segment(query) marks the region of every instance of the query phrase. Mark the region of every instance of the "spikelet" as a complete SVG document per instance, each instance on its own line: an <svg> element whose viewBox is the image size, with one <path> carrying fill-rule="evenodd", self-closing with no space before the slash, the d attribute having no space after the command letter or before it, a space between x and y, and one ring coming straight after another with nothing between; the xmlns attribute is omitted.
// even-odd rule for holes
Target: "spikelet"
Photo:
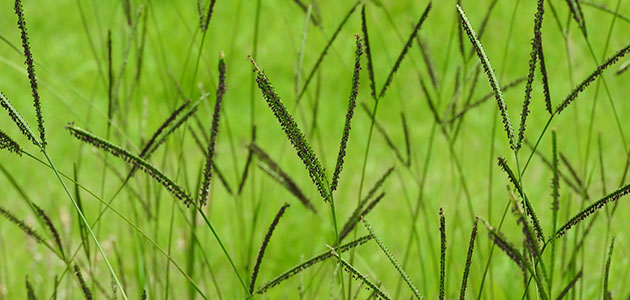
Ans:
<svg viewBox="0 0 630 300"><path fill-rule="evenodd" d="M509 181L513 184L515 188L521 197L523 206L527 215L529 216L532 224L536 233L537 237L540 241L544 241L544 234L542 228L538 219L527 197L524 193L518 181L513 172L508 165L506 161L503 157L498 157L498 164L502 169L508 176Z"/></svg>
<svg viewBox="0 0 630 300"><path fill-rule="evenodd" d="M364 45L366 57L368 74L370 85L371 95L373 99L376 99L376 85L375 81L373 65L371 52L371 48L369 43L367 23L366 20L366 9L365 2L362 6L361 15L361 20L362 32L364 41Z"/></svg>
<svg viewBox="0 0 630 300"><path fill-rule="evenodd" d="M440 221L440 235L441 239L440 262L440 285L439 300L445 300L445 281L446 277L445 273L446 259L446 237L445 218L444 213L442 208L440 207L439 213Z"/></svg>
<svg viewBox="0 0 630 300"><path fill-rule="evenodd" d="M32 228L16 217L9 211L0 206L0 215L3 216L12 223L13 223L21 230L27 235L34 239L37 243L40 243L45 244L44 240L39 233L38 233Z"/></svg>
<svg viewBox="0 0 630 300"><path fill-rule="evenodd" d="M361 282L365 285L367 290L371 290L376 294L377 299L384 300L389 300L390 298L376 285L369 280L366 276L362 274L355 268L350 264L342 258L331 248L331 254L338 258L341 265L343 269L347 272L355 279Z"/></svg>
<svg viewBox="0 0 630 300"><path fill-rule="evenodd" d="M259 158L262 164L258 164L261 170L262 170L275 180L281 184L301 202L307 208L315 213L316 213L316 209L310 200L304 194L292 178L287 173L282 170L276 162L272 160L270 156L255 143L251 143L249 146L250 151Z"/></svg>
<svg viewBox="0 0 630 300"><path fill-rule="evenodd" d="M621 58L625 56L630 50L630 45L629 45L617 51L613 56L610 57L585 79L575 88L572 91L565 99L556 109L555 113L560 114L572 101L576 99L578 95L582 92L596 79L610 66L614 64Z"/></svg>
<svg viewBox="0 0 630 300"><path fill-rule="evenodd" d="M22 0L15 0L14 10L18 19L17 24L21 34L21 39L25 61L27 68L27 72L30 83L33 100L34 100L33 104L35 109L38 125L38 129L40 136L40 144L42 148L45 148L47 144L45 134L45 129L43 123L43 118L41 110L41 103L38 89L38 85L35 70L33 56L30 48L22 4Z"/></svg>
<svg viewBox="0 0 630 300"><path fill-rule="evenodd" d="M459 299L461 300L465 300L465 295L467 286L467 282L469 275L470 268L472 263L472 256L474 249L474 245L478 229L478 218L475 218L473 222L473 226L469 243L468 251L462 281L460 290L460 294Z"/></svg>
<svg viewBox="0 0 630 300"><path fill-rule="evenodd" d="M630 193L630 183L605 196L592 204L573 217L555 233L555 237L558 238L562 237L567 231L603 207L607 204L611 202L615 202L622 197Z"/></svg>
<svg viewBox="0 0 630 300"><path fill-rule="evenodd" d="M65 258L65 254L63 249L63 245L60 237L59 232L54 225L51 220L45 212L44 210L43 210L38 206L34 203L32 203L32 204L36 211L39 218L41 218L44 223L52 235L57 246L61 254L61 256Z"/></svg>
<svg viewBox="0 0 630 300"><path fill-rule="evenodd" d="M511 122L508 113L506 104L499 84L489 60L481 44L477 38L474 31L461 7L457 5L458 12L462 20L462 24L467 35L474 48L476 53L480 60L486 74L488 76L489 82L494 92L495 98L497 102L509 143L513 150L517 149L514 138L514 134Z"/></svg>
<svg viewBox="0 0 630 300"><path fill-rule="evenodd" d="M79 283L83 293L86 300L92 300L92 296L91 292L87 286L87 285L83 278L80 270L77 264L75 264L74 267L74 273Z"/></svg>
<svg viewBox="0 0 630 300"><path fill-rule="evenodd" d="M534 36L531 41L532 48L530 53L529 68L527 79L523 104L521 115L521 119L516 148L517 150L521 148L526 128L526 119L530 112L529 107L531 100L532 84L534 80L534 76L537 60L539 57L539 51L541 39L541 30L544 12L544 0L537 0L537 9L534 20Z"/></svg>
<svg viewBox="0 0 630 300"><path fill-rule="evenodd" d="M17 111L11 104L9 100L5 96L4 94L0 92L0 105L8 112L9 116L13 121L24 136L36 146L41 148L40 143L37 139L29 126Z"/></svg>
<svg viewBox="0 0 630 300"><path fill-rule="evenodd" d="M66 127L73 136L82 141L90 144L120 158L133 166L135 166L153 178L162 185L172 194L177 198L183 201L188 206L193 203L192 197L181 187L157 169L143 159L132 154L126 150L87 131L73 125L69 123Z"/></svg>
<svg viewBox="0 0 630 300"><path fill-rule="evenodd" d="M214 157L216 139L218 132L219 123L222 99L226 89L225 78L226 67L225 65L223 52L221 52L219 63L219 82L216 93L216 100L214 108L211 130L211 134L208 146L205 168L204 168L202 184L198 200L199 205L203 206L207 204L209 192L209 188L212 175L212 168Z"/></svg>
<svg viewBox="0 0 630 300"><path fill-rule="evenodd" d="M176 119L180 115L184 109L188 107L191 102L192 101L188 100L174 110L168 117L158 128L147 142L140 152L139 156L142 158L146 158L146 156L149 151L156 142L158 138Z"/></svg>
<svg viewBox="0 0 630 300"><path fill-rule="evenodd" d="M580 278L581 278L583 274L582 270L581 269L578 273L567 285L559 294L556 299L557 300L562 300L575 285Z"/></svg>
<svg viewBox="0 0 630 300"><path fill-rule="evenodd" d="M543 92L545 100L545 107L549 114L553 114L553 111L551 101L551 97L549 85L549 81L545 61L543 48L542 41L542 36L543 35L539 34L535 37L537 38L538 48L537 50L538 54L538 58L540 61L539 65L542 78Z"/></svg>
<svg viewBox="0 0 630 300"><path fill-rule="evenodd" d="M339 237L338 241L341 242L355 227L357 222L368 214L384 197L385 193L384 192L379 195L372 201L369 203L365 209L361 211L366 203L361 201L361 203L346 222L339 233Z"/></svg>
<svg viewBox="0 0 630 300"><path fill-rule="evenodd" d="M279 98L265 73L257 66L254 60L250 56L250 60L254 66L254 71L256 74L256 81L268 105L279 122L283 130L296 151L298 156L302 161L306 168L312 181L315 185L324 201L327 202L332 199L329 193L329 188L324 171L317 157L307 141L305 136L299 128L295 121Z"/></svg>
<svg viewBox="0 0 630 300"><path fill-rule="evenodd" d="M355 62L350 94L343 132L341 140L335 169L333 175L331 186L331 192L336 190L339 181L339 177L343 167L349 135L351 128L351 123L356 105L356 99L358 94L359 84L359 76L361 68L360 59L363 52L361 40L359 35L355 35L356 43Z"/></svg>
<svg viewBox="0 0 630 300"><path fill-rule="evenodd" d="M284 214L286 210L289 206L286 202L279 210L273 220L266 234L260 249L258 253L255 265L252 272L250 284L249 288L249 292L251 295L254 291L255 284L259 270L265 251L273 233L280 219Z"/></svg>
<svg viewBox="0 0 630 300"><path fill-rule="evenodd" d="M366 228L370 234L384 253L385 254L407 284L416 298L417 299L422 299L417 288L415 286L407 274L403 269L403 268L397 261L393 255L386 246L375 234L373 229L369 223L363 218L362 219L363 223Z"/></svg>
<svg viewBox="0 0 630 300"><path fill-rule="evenodd" d="M285 280L286 280L311 267L316 264L326 260L327 259L333 257L333 254L329 251L327 251L306 261L292 268L278 276L273 279L259 288L256 292L258 294L264 294L268 290L278 285ZM373 238L371 235L366 235L355 240L351 242L345 244L337 248L336 251L338 253L342 253L366 243Z"/></svg>
<svg viewBox="0 0 630 300"><path fill-rule="evenodd" d="M429 2L421 16L416 24L413 29L408 39L402 49L382 88L379 94L378 99L382 99L385 94L393 79L394 74L396 73L400 66L407 53L411 47L414 39L418 32L421 26L427 18L428 14L432 7L432 2Z"/></svg>
<svg viewBox="0 0 630 300"><path fill-rule="evenodd" d="M5 133L1 130L0 131L0 149L5 149L11 152L13 152L20 156L22 155L22 151L18 143L16 142L12 139Z"/></svg>
<svg viewBox="0 0 630 300"><path fill-rule="evenodd" d="M212 16L213 10L216 0L210 0L210 2L207 6L207 9L204 5L203 0L198 0L197 5L198 10L200 18L200 28L202 32L206 32L209 26L209 22L210 22Z"/></svg>
<svg viewBox="0 0 630 300"><path fill-rule="evenodd" d="M520 268L524 273L527 267L526 264L526 260L522 257L521 253L515 248L513 244L508 241L504 236L493 227L484 219L480 218L489 231L489 236L492 241L501 249L502 249L507 256L516 263L519 268Z"/></svg>
<svg viewBox="0 0 630 300"><path fill-rule="evenodd" d="M552 166L553 176L551 185L552 187L552 195L553 201L551 206L554 213L554 223L555 221L555 217L559 208L559 177L558 160L557 141L556 134L556 130L552 130Z"/></svg>

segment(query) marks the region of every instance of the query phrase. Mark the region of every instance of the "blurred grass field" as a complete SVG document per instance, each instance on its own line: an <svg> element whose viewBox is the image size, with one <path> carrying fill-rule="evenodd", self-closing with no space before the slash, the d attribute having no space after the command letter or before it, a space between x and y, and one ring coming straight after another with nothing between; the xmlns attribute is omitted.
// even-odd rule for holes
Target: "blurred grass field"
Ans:
<svg viewBox="0 0 630 300"><path fill-rule="evenodd" d="M355 11L341 31L321 65L319 92L312 81L299 109L295 107L297 71L301 71L299 88L330 37L354 1L316 0L322 27L305 21L305 12L291 0L217 0L194 78L195 62L202 42L196 1L131 1L131 19L138 22L135 33L127 22L122 1L28 1L23 4L38 78L49 144L48 151L60 171L71 176L76 166L79 182L102 199L110 200L122 182L115 171L123 175L130 169L125 163L71 137L63 127L69 122L105 137L107 129L107 32L111 29L114 73L120 81L120 110L112 126L111 140L136 153L165 118L182 102L178 89L193 100L209 92L197 113L206 131L210 130L217 83L217 60L221 51L225 52L227 83L215 159L233 190L239 185L251 138L252 117L257 125L257 142L295 179L319 212L315 215L255 166L241 196L230 195L215 177L212 182L210 204L204 209L246 281L260 244L277 209L286 202L291 204L270 241L257 281L259 285L334 244L328 209L252 80L252 67L246 56L252 53L307 136L330 176L334 169L349 95L354 57L354 35L361 33L360 8ZM379 132L374 131L366 167L363 195L389 166L397 167L382 189L386 196L366 218L399 261L409 254L405 269L424 297L435 298L439 291L439 207L445 210L447 228L446 299L458 297L473 216L481 216L497 227L508 199L508 179L496 164L497 155L515 163L499 119L495 117L496 103L492 98L468 112L453 146L464 174L460 174L448 149L449 144L436 125L419 83L419 75L428 83L428 72L415 41L378 109L377 119L401 153L405 153L405 137L399 114L404 113L410 129L411 167L402 165ZM561 182L559 224L602 195L620 186L626 159L623 139L628 139L628 73L614 74L629 58L625 58L603 74L620 120L619 127L603 85L596 94L596 81L563 113L549 125L557 131L559 148L588 188L586 201ZM241 286L203 220L143 174L137 174L112 205L173 257L196 281L209 299L245 299ZM552 0L562 27L569 25L568 48L548 5L543 24L543 44L554 107L604 59L629 43L630 22L617 17L606 48L612 15L582 4L595 62L564 1ZM554 295L582 268L584 275L570 295L573 299L601 299L604 263L612 235L616 240L608 287L615 299L629 298L630 252L628 199L622 198L607 233L607 220L602 210L572 268L565 265L577 242L575 232L568 235L558 247ZM145 289L150 299L197 299L186 280L151 243L115 214L108 211L96 233L130 298L139 298ZM44 209L59 228L67 252L81 244L76 212L50 169L31 158L0 151L1 205L44 233L21 198L26 196ZM22 299L26 294L24 280L27 275L40 300L53 294L54 278L61 275L66 265L7 221L0 218L0 299ZM497 1L481 41L502 84L527 75L535 1ZM428 1L365 1L377 87L381 86ZM433 8L418 34L431 52L440 81L439 113L448 109L460 73L479 65L474 54L463 68L458 46L456 1L434 1ZM0 88L30 124L36 124L12 1L0 3ZM357 105L345 163L335 201L339 222L343 223L356 207L371 118ZM194 195L205 158L188 133L180 128L150 160ZM333 262L307 270L256 298L264 299L339 299L340 293ZM393 298L408 299L412 295L375 242L356 248L354 266L376 282ZM522 273L506 255L495 248L481 299L519 299L524 291ZM551 170L535 155L522 182L546 232L551 233ZM89 260L81 252L77 260L96 299L107 299L113 282L101 256L93 249ZM480 226L469 282L469 298L477 297L491 242L484 227ZM526 137L534 143L548 120L537 70ZM504 93L513 124L518 123L523 97L523 83ZM461 1L468 17L476 30L492 1ZM21 136L10 118L3 113L0 126L36 157L44 157ZM83 299L78 284L69 274L59 286L59 299ZM521 249L522 234L514 216L508 211L502 232ZM363 62L358 101L372 107L368 77ZM87 220L93 221L102 205L98 200L82 191ZM482 71L471 99L477 100L492 91ZM551 137L548 131L538 149L551 158ZM254 50L256 3L260 3L259 37ZM605 176L601 179L597 145L600 133ZM137 60L143 28L147 28L141 66ZM192 219L200 246L190 251ZM621 0L618 13L630 17L630 5ZM420 218L413 224L411 212L420 198ZM461 177L465 178L473 209L469 211ZM412 225L419 233L407 252ZM303 68L298 68L306 23ZM122 76L118 78L126 51L130 54ZM531 152L526 145L521 152L521 163ZM614 9L618 1L596 1ZM202 262L202 250L208 257L212 271ZM312 112L317 100L320 109L314 122ZM593 106L592 139L587 140ZM473 49L464 35L465 53ZM367 232L359 222L357 237ZM538 297L532 284L530 297ZM139 69L140 80L132 85ZM467 96L470 83L461 91ZM215 288L210 271L219 283ZM369 297L365 290L358 299Z"/></svg>

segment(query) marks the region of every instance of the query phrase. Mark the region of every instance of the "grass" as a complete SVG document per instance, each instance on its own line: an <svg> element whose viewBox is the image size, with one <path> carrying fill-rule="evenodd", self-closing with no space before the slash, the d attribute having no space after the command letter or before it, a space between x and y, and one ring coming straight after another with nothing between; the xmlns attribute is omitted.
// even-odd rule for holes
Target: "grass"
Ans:
<svg viewBox="0 0 630 300"><path fill-rule="evenodd" d="M626 299L630 289L625 283L629 262L623 254L630 251L628 205L630 157L626 143L629 126L622 119L630 104L626 101L630 8L620 0L577 1L378 1L280 0L258 1L63 1L51 2L9 1L0 8L0 156L0 299L240 299L433 299Z"/></svg>

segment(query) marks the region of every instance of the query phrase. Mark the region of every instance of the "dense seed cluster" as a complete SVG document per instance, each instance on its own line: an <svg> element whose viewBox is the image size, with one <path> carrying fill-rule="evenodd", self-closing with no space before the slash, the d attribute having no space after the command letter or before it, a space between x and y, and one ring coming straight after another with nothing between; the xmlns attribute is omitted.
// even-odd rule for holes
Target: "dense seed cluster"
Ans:
<svg viewBox="0 0 630 300"><path fill-rule="evenodd" d="M92 300L92 295L85 281L77 264L75 264L74 267L74 273L80 285L86 300Z"/></svg>
<svg viewBox="0 0 630 300"><path fill-rule="evenodd" d="M512 125L508 113L507 107L499 84L489 60L481 44L477 38L473 29L461 7L458 4L457 8L460 16L461 17L465 32L473 46L476 53L480 60L484 70L489 80L489 82L494 92L495 98L497 102L509 143L513 150L517 149Z"/></svg>
<svg viewBox="0 0 630 300"><path fill-rule="evenodd" d="M374 73L370 43L369 45L368 31L366 19L366 7L364 3L361 12L361 24L363 37L364 41L364 45L366 56L368 75L370 84L371 96L376 100L376 87Z"/></svg>
<svg viewBox="0 0 630 300"><path fill-rule="evenodd" d="M384 253L388 258L392 264L397 270L403 279L407 284L416 298L417 299L422 299L418 290L412 282L407 274L391 252L386 246L375 234L373 229L369 223L363 218L362 219L363 223L366 228L370 234Z"/></svg>
<svg viewBox="0 0 630 300"><path fill-rule="evenodd" d="M13 152L21 156L22 153L19 144L12 139L5 133L1 130L0 131L0 149L5 149L11 152Z"/></svg>
<svg viewBox="0 0 630 300"><path fill-rule="evenodd" d="M311 201L305 195L293 179L284 171L280 167L268 154L255 143L251 143L248 148L260 160L259 167L271 177L282 185L302 203L307 208L315 213L317 212Z"/></svg>
<svg viewBox="0 0 630 300"><path fill-rule="evenodd" d="M445 282L446 276L445 272L446 262L446 231L445 216L442 208L440 207L439 213L440 221L440 228L439 226L440 232L441 241L440 258L440 285L439 300L445 300Z"/></svg>
<svg viewBox="0 0 630 300"><path fill-rule="evenodd" d="M396 73L400 66L407 53L411 47L414 40L420 28L426 19L428 14L432 7L432 2L429 2L425 9L423 13L415 25L408 39L405 44L400 53L381 90L379 94L378 99L382 99L385 94L393 79L394 74Z"/></svg>
<svg viewBox="0 0 630 300"><path fill-rule="evenodd" d="M347 220L339 234L338 242L342 242L345 237L354 229L358 221L367 215L382 199L385 195L384 191L373 200L365 207L365 206L366 202L361 202L357 208L353 212L349 219Z"/></svg>
<svg viewBox="0 0 630 300"><path fill-rule="evenodd" d="M55 242L60 252L62 257L65 257L65 255L59 232L56 228L47 214L38 206L34 203L32 203L32 204L36 211L38 216L44 223L52 235Z"/></svg>
<svg viewBox="0 0 630 300"><path fill-rule="evenodd" d="M329 250L308 260L301 264L296 266L276 277L261 287L255 292L258 294L264 294L267 290L276 286L285 280L290 278L307 269L318 263L323 261L334 256ZM366 243L373 238L371 235L366 235L346 244L339 247L336 250L337 253L342 253Z"/></svg>
<svg viewBox="0 0 630 300"><path fill-rule="evenodd" d="M376 285L369 280L369 279L350 264L339 256L336 252L332 254L339 259L343 269L351 275L353 279L357 280L361 282L366 286L366 290L370 290L374 292L376 299L385 300L389 300L390 298Z"/></svg>
<svg viewBox="0 0 630 300"><path fill-rule="evenodd" d="M2 207L0 207L0 215L4 216L7 220L14 224L21 230L26 234L31 237L37 242L40 243L44 243L44 239L36 231L21 220L16 217L11 212L7 210Z"/></svg>
<svg viewBox="0 0 630 300"><path fill-rule="evenodd" d="M460 290L460 294L459 299L461 300L465 300L465 296L470 269L472 262L472 257L474 249L474 246L477 234L478 228L478 218L475 218L473 222L473 227L471 233L467 255L463 277Z"/></svg>
<svg viewBox="0 0 630 300"><path fill-rule="evenodd" d="M305 165L311 179L315 185L323 199L327 202L331 200L329 193L329 189L327 186L327 180L323 169L319 161L311 147L308 143L305 136L276 93L268 78L262 70L258 68L254 60L250 57L251 62L255 65L254 71L256 74L256 81L268 105L279 122L283 130L296 151L298 156Z"/></svg>
<svg viewBox="0 0 630 300"><path fill-rule="evenodd" d="M223 56L224 56L222 52L219 61L219 77L218 82L219 82L216 93L216 99L213 114L211 129L211 133L206 154L206 162L203 175L203 179L198 201L200 206L207 205L210 183L212 176L212 168L214 157L216 139L218 132L221 107L223 96L226 90L225 76L226 68Z"/></svg>
<svg viewBox="0 0 630 300"><path fill-rule="evenodd" d="M511 242L510 242L499 232L486 221L483 218L482 221L489 230L489 237L509 258L513 260L524 273L526 269L526 263L521 254L514 246Z"/></svg>
<svg viewBox="0 0 630 300"><path fill-rule="evenodd" d="M153 178L162 185L172 194L177 198L183 201L188 206L193 203L191 196L181 187L157 169L143 159L132 154L126 150L86 131L71 124L66 127L73 136L82 141L88 143L113 155L138 168Z"/></svg>
<svg viewBox="0 0 630 300"><path fill-rule="evenodd" d="M210 4L205 4L205 1L201 0L197 0L197 6L199 15L200 23L200 28L202 32L206 32L209 26L209 22L210 22L212 16L213 10L216 0L210 0Z"/></svg>
<svg viewBox="0 0 630 300"><path fill-rule="evenodd" d="M521 197L523 206L527 215L529 216L537 236L540 241L544 240L544 236L541 225L527 197L524 193L518 181L513 172L503 157L498 157L498 164L502 169L508 176L509 181L513 184L515 188Z"/></svg>
<svg viewBox="0 0 630 300"><path fill-rule="evenodd" d="M544 0L537 0L537 10L535 14L534 25L534 36L531 41L531 46L532 48L530 53L529 66L525 90L525 96L522 109L520 127L518 135L518 140L516 145L516 149L520 149L523 143L526 126L526 119L530 112L529 107L531 100L532 87L537 61L539 57L539 49L541 46L541 30L544 12Z"/></svg>
<svg viewBox="0 0 630 300"><path fill-rule="evenodd" d="M47 144L45 134L45 129L43 123L43 118L41 110L41 105L40 96L38 90L38 85L35 70L33 56L30 48L26 24L24 17L23 9L21 0L16 0L15 2L14 9L18 19L17 24L21 34L21 39L27 72L31 88L32 96L38 124L38 129L40 136L41 147L45 148Z"/></svg>
<svg viewBox="0 0 630 300"><path fill-rule="evenodd" d="M573 217L564 225L556 232L555 237L558 238L562 237L567 231L603 207L610 202L614 202L620 198L630 193L630 184L620 188L604 197L591 205Z"/></svg>
<svg viewBox="0 0 630 300"><path fill-rule="evenodd" d="M286 202L279 210L273 220L265 236L262 244L257 256L256 262L252 272L250 283L249 292L250 294L254 292L255 283L258 275L259 270L265 251L273 233L280 219L284 214L286 210L289 206Z"/></svg>
<svg viewBox="0 0 630 300"><path fill-rule="evenodd" d="M596 70L592 73L575 88L572 91L565 99L556 109L555 113L558 114L562 112L572 101L576 99L578 95L582 92L598 77L610 66L614 64L621 58L625 56L630 50L630 44L618 51L612 56L606 60L603 64L599 65Z"/></svg>
<svg viewBox="0 0 630 300"><path fill-rule="evenodd" d="M345 123L339 149L338 157L331 184L331 191L336 190L339 181L339 177L343 167L349 135L351 128L351 123L354 113L359 86L359 81L361 66L360 60L363 50L361 40L359 35L356 35L356 43L355 62L353 76L352 75L351 91L348 103L348 107L345 119Z"/></svg>
<svg viewBox="0 0 630 300"><path fill-rule="evenodd" d="M24 136L35 145L38 147L41 147L39 142L28 125L25 121L17 111L11 104L4 94L0 92L0 105L8 112L9 116L13 121Z"/></svg>

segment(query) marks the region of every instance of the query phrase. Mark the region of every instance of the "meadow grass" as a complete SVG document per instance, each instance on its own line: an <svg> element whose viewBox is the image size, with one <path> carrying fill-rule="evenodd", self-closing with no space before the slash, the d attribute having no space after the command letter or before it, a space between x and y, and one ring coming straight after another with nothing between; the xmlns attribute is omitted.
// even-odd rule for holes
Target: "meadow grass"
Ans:
<svg viewBox="0 0 630 300"><path fill-rule="evenodd" d="M117 2L64 0L50 3L14 0L0 8L0 107L0 187L0 299L412 299L624 299L630 296L627 284L628 207L630 155L623 116L630 106L623 98L627 83L629 7L620 0L584 1L458 1L199 0L195 2L125 0Z"/></svg>

